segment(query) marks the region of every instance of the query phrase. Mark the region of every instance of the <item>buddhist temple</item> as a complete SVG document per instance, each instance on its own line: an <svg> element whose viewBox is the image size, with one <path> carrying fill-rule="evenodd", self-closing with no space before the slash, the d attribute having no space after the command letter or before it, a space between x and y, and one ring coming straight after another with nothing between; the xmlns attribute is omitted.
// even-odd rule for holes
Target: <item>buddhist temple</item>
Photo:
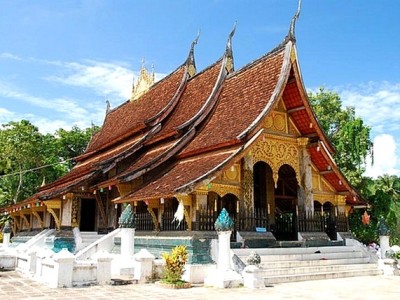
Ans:
<svg viewBox="0 0 400 300"><path fill-rule="evenodd" d="M335 149L323 131L310 106L301 73L296 48L295 27L299 14L299 10L291 21L288 34L278 46L239 69L235 69L234 49L236 28L228 35L225 49L221 49L221 56L203 70L197 70L195 60L195 47L199 41L197 37L190 46L187 57L182 58L183 63L157 83L152 73L143 65L130 99L115 108L108 108L101 130L93 136L84 154L76 159L77 164L69 173L55 181L42 186L36 194L20 203L4 208L3 213L11 215L13 235L52 227L60 232L71 232L76 227L82 232L109 233L118 227L118 219L125 205L130 204L134 210L137 236L159 238L165 236L179 238L214 231L214 223L220 211L225 208L234 222L234 233L231 238L234 243L247 234L260 233L271 241L298 241L300 234L317 233L332 241L337 240L338 233L349 232L347 216L353 206L365 204L338 168L332 157Z"/></svg>

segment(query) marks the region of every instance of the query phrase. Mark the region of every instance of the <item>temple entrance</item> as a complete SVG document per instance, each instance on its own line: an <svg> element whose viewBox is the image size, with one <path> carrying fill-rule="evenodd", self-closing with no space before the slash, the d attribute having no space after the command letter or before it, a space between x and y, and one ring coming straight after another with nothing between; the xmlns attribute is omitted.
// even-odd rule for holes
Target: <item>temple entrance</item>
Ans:
<svg viewBox="0 0 400 300"><path fill-rule="evenodd" d="M95 219L96 211L96 204L94 199L81 199L81 203L80 224L80 231L95 231L96 224L95 223L96 217Z"/></svg>
<svg viewBox="0 0 400 300"><path fill-rule="evenodd" d="M217 208L219 212L224 208L226 209L230 216L236 216L237 210L237 202L238 200L236 196L232 194L229 193L227 194L221 198L220 196L219 198Z"/></svg>
<svg viewBox="0 0 400 300"><path fill-rule="evenodd" d="M331 240L337 240L337 234L336 221L335 208L333 204L331 202L327 201L328 202L325 202L323 206L323 210L324 214L323 214L325 225L325 231Z"/></svg>
<svg viewBox="0 0 400 300"><path fill-rule="evenodd" d="M266 163L262 161L258 161L260 162L255 163L253 170L253 177L254 205L252 214L253 214L255 221L255 227L262 227L268 230L270 229L269 219L268 214L269 216L270 211L274 209L274 185L273 181L272 170L270 166Z"/></svg>
<svg viewBox="0 0 400 300"><path fill-rule="evenodd" d="M317 201L314 201L314 219L317 220L319 219L320 224L322 224L318 227L321 228L320 232L324 232L328 235L331 240L337 240L337 231L335 207L332 203L328 201L323 204Z"/></svg>
<svg viewBox="0 0 400 300"><path fill-rule="evenodd" d="M238 198L234 195L230 193L227 194L222 197L220 197L217 193L213 192L209 192L207 196L207 209L215 210L218 214L219 216L219 214L223 208L225 208L231 217L235 217L237 210L237 204Z"/></svg>
<svg viewBox="0 0 400 300"><path fill-rule="evenodd" d="M275 222L274 235L279 240L297 240L297 230L296 226L297 222L297 190L298 184L295 171L291 166L285 164L280 168L278 173L279 177L275 191Z"/></svg>

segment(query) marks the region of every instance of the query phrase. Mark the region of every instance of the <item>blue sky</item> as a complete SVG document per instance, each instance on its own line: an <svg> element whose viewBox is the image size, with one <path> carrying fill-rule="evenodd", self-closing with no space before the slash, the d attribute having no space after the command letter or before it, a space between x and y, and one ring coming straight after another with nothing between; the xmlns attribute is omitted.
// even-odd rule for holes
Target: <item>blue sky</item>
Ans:
<svg viewBox="0 0 400 300"><path fill-rule="evenodd" d="M297 7L297 0L266 0L262 1L228 0L201 1L179 0L175 1L93 0L71 0L67 1L41 0L0 0L0 124L13 120L28 119L44 132L52 132L61 127L68 129L74 125L87 128L93 122L101 126L104 117L106 96L114 107L129 98L133 78L137 76L143 57L149 69L153 64L158 79L172 71L185 60L192 41L201 29L199 42L195 49L196 61L199 70L215 62L223 53L227 37L236 20L237 28L233 43L236 69L256 59L280 43L286 34L291 19ZM372 137L375 143L375 165L368 167L367 175L376 177L385 173L400 175L400 98L399 25L400 1L390 0L372 1L360 0L346 1L304 0L296 30L298 54L306 89L315 90L320 86L337 91L341 95L344 106L355 106L357 114L372 128Z"/></svg>

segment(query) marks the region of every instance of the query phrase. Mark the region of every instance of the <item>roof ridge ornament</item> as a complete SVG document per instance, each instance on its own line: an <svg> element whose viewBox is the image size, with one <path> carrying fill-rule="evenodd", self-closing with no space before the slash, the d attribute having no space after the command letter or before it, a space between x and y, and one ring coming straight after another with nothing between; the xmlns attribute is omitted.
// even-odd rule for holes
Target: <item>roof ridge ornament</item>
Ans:
<svg viewBox="0 0 400 300"><path fill-rule="evenodd" d="M194 47L198 42L198 40L200 36L201 31L199 29L199 31L196 38L192 42L188 57L186 61L187 72L189 76L189 78L193 77L196 73L196 67L194 55Z"/></svg>
<svg viewBox="0 0 400 300"><path fill-rule="evenodd" d="M108 114L109 113L111 109L111 105L109 100L107 95L105 100L106 104L106 114Z"/></svg>
<svg viewBox="0 0 400 300"><path fill-rule="evenodd" d="M286 38L288 40L290 40L294 42L296 41L295 34L295 28L296 22L300 15L301 7L302 0L299 0L298 3L298 7L296 12L291 21L290 28L289 27L289 32Z"/></svg>
<svg viewBox="0 0 400 300"><path fill-rule="evenodd" d="M226 47L225 53L226 63L226 69L228 73L232 72L234 69L233 53L232 46L232 39L235 33L236 29L237 22L235 21L233 28L228 37Z"/></svg>

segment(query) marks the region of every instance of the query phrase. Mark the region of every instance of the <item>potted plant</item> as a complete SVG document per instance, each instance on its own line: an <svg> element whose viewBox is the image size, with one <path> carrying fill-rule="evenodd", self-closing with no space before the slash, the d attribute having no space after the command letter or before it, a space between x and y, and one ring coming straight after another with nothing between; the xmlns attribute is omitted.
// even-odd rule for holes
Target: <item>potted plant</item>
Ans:
<svg viewBox="0 0 400 300"><path fill-rule="evenodd" d="M163 253L162 256L165 262L165 266L163 275L163 279L161 280L160 284L165 287L178 289L179 288L188 288L191 286L189 282L182 280L182 276L184 272L184 268L188 258L187 250L185 246L179 245L172 249L171 253Z"/></svg>

